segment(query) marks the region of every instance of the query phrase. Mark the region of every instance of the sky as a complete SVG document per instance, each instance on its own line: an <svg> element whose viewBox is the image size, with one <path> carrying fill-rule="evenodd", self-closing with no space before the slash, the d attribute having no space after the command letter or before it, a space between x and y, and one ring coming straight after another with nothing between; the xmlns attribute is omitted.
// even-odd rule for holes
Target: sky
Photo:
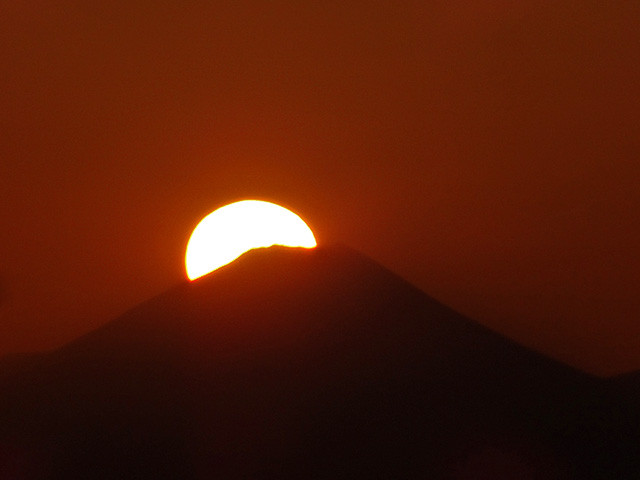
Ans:
<svg viewBox="0 0 640 480"><path fill-rule="evenodd" d="M106 0L102 2L7 0L0 4L0 354L49 350L92 330L139 303L186 279L183 254L191 231L203 216L226 203L246 198L273 201L296 212L311 226L319 243L344 243L366 254L437 299L498 332L570 364L601 375L640 369L640 221L640 29L639 2L462 0L359 2Z"/></svg>

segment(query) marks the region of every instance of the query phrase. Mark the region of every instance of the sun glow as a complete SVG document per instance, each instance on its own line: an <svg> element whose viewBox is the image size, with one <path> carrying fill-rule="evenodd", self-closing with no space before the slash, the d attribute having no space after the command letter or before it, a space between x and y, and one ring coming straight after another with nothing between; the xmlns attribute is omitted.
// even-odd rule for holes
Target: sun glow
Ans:
<svg viewBox="0 0 640 480"><path fill-rule="evenodd" d="M248 250L275 245L294 247L312 248L316 246L316 241L312 232L305 222L297 215L285 208L272 203L255 200L244 200L221 207L205 217L195 228L188 242L185 261L188 279L193 280L211 272L233 261Z"/></svg>

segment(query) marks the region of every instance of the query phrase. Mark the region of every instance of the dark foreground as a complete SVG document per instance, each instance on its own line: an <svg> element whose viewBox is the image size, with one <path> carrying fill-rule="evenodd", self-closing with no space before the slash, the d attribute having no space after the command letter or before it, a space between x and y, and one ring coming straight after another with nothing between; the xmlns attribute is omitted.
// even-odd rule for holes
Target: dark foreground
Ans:
<svg viewBox="0 0 640 480"><path fill-rule="evenodd" d="M548 479L640 479L640 377L636 375L600 380L532 352L457 314L368 259L342 246L310 250L274 248L248 253L233 264L195 282L179 286L139 306L96 331L52 353L7 359L0 366L0 479L115 479L164 478L187 479L357 479L477 479L481 478Z"/></svg>

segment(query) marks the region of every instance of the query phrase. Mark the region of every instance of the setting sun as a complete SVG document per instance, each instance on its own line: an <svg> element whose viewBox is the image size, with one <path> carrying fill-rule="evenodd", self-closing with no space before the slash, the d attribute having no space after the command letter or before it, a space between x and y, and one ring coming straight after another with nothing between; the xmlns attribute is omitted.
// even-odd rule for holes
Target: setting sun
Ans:
<svg viewBox="0 0 640 480"><path fill-rule="evenodd" d="M201 277L231 262L247 251L256 248L278 245L296 247L312 248L316 246L316 241L312 232L305 222L297 215L285 208L272 203L255 200L244 200L221 207L205 217L195 228L188 242L185 259L187 276L191 280Z"/></svg>

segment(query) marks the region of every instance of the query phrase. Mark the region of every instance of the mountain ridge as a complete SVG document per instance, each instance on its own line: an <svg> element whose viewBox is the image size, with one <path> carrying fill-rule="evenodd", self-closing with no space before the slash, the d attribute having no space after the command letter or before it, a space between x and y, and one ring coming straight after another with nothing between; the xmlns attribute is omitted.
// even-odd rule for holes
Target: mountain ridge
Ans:
<svg viewBox="0 0 640 480"><path fill-rule="evenodd" d="M269 248L252 251L210 275L178 285L124 313L115 320L53 352L40 356L36 365L4 381L0 402L0 446L9 439L25 451L30 464L39 466L34 478L118 478L136 476L143 478L334 478L341 475L356 478L422 478L426 472L433 478L479 478L478 468L495 477L507 467L510 476L537 478L630 478L640 470L630 459L638 445L635 426L625 427L625 420L636 418L632 403L625 405L623 417L617 416L617 394L597 378L532 351L460 315L365 256L341 245L312 249ZM602 448L602 441L621 431L625 437ZM480 457L484 466L474 465Z"/></svg>

